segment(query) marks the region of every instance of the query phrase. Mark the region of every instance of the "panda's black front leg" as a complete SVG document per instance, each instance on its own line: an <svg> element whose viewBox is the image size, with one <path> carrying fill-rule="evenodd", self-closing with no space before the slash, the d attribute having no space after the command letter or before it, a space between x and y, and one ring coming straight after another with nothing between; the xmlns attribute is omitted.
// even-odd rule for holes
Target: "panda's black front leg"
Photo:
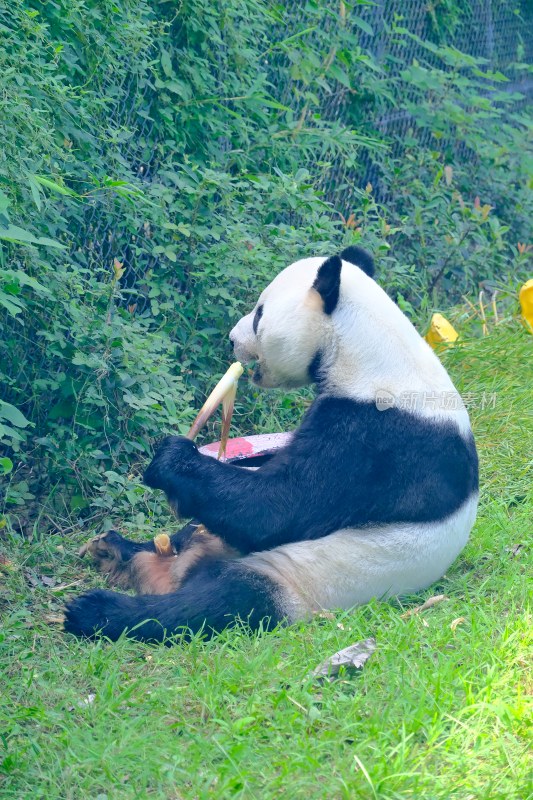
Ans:
<svg viewBox="0 0 533 800"><path fill-rule="evenodd" d="M305 532L300 530L294 509L301 507L298 488L294 486L288 471L249 471L227 463L222 463L200 453L192 441L182 437L166 437L144 475L145 485L163 490L174 509L181 517L195 517L212 533L221 537L230 545L243 553L266 549L303 538Z"/></svg>

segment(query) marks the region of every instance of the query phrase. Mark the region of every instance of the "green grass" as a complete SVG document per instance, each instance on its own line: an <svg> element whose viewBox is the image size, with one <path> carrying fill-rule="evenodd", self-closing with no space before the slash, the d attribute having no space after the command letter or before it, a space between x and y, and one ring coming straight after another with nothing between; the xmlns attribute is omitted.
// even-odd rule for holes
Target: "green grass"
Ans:
<svg viewBox="0 0 533 800"><path fill-rule="evenodd" d="M46 618L59 613L64 595L101 582L74 553L90 531L37 537L30 543L7 533L0 545L11 564L0 572L4 620L0 640L1 697L0 712L0 797L5 798L110 798L380 798L523 800L532 796L528 735L531 731L531 618L527 566L531 563L533 419L533 338L513 322L499 326L487 339L468 341L443 356L461 390L475 395L472 416L482 463L482 506L470 543L439 584L416 597L393 603L378 603L307 624L253 637L238 629L209 642L197 641L167 649L126 642L87 644L66 636ZM377 651L358 675L321 685L308 676L311 669L333 652L369 635L377 639ZM402 618L404 610L439 592L449 598L419 615ZM63 583L80 580L79 586L58 593L41 583L43 574ZM491 395L486 408L481 408L483 391Z"/></svg>

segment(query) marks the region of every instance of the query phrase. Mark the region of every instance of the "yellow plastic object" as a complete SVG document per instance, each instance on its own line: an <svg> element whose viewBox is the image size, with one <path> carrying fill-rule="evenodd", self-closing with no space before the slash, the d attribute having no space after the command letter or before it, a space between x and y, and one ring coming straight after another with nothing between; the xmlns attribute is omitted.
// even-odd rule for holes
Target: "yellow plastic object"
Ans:
<svg viewBox="0 0 533 800"><path fill-rule="evenodd" d="M438 313L434 313L432 317L429 329L424 339L434 348L442 344L450 344L456 341L458 337L458 333L447 319L442 315Z"/></svg>
<svg viewBox="0 0 533 800"><path fill-rule="evenodd" d="M529 329L533 334L533 279L529 279L521 288L519 294L519 298L522 315Z"/></svg>

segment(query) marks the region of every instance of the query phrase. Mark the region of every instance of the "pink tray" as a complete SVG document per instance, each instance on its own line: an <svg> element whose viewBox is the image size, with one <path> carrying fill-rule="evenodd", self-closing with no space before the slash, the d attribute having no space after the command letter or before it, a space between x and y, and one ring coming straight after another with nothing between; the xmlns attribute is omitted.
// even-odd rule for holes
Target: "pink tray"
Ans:
<svg viewBox="0 0 533 800"><path fill-rule="evenodd" d="M253 459L253 458L274 452L287 445L292 436L292 433L276 433L272 434L265 434L229 439L227 444L226 453L226 460ZM219 446L219 442L215 442L203 446L199 449L201 453L216 458L218 453Z"/></svg>

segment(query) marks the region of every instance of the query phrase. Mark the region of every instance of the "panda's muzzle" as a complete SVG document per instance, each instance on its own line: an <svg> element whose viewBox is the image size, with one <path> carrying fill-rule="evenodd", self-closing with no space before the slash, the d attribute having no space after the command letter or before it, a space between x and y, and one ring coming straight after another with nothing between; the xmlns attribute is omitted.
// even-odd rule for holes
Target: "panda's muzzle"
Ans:
<svg viewBox="0 0 533 800"><path fill-rule="evenodd" d="M257 343L256 336L253 330L253 316L250 314L241 319L230 332L229 337L234 349L236 359L243 363L249 363L257 358Z"/></svg>
<svg viewBox="0 0 533 800"><path fill-rule="evenodd" d="M257 352L256 352L250 348L251 342L247 341L243 341L235 337L230 334L230 340L233 346L235 358L243 364L253 362L257 357Z"/></svg>

